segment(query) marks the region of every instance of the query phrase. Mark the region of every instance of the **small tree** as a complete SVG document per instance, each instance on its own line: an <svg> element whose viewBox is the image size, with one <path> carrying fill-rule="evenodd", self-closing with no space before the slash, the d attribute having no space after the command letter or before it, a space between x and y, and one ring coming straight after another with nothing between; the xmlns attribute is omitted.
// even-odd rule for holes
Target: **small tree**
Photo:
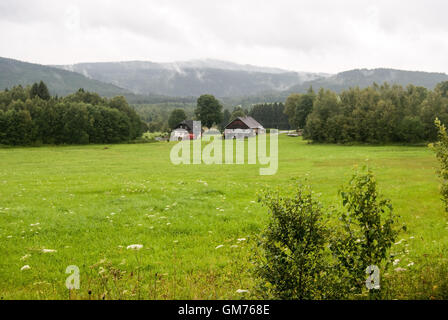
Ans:
<svg viewBox="0 0 448 320"><path fill-rule="evenodd" d="M442 184L440 190L442 196L442 200L445 205L445 211L448 212L448 135L445 127L437 117L435 123L438 130L438 139L439 141L429 146L436 152L436 156L439 162L440 166L438 173L439 176L442 180Z"/></svg>
<svg viewBox="0 0 448 320"><path fill-rule="evenodd" d="M212 95L203 95L199 97L197 103L197 107L195 111L196 117L201 121L204 126L209 128L213 126L213 124L217 124L221 123L222 119L222 106L220 102Z"/></svg>
<svg viewBox="0 0 448 320"><path fill-rule="evenodd" d="M34 83L31 87L30 92L30 98L32 98L32 99L39 95L39 85L38 83Z"/></svg>
<svg viewBox="0 0 448 320"><path fill-rule="evenodd" d="M174 129L178 124L187 119L187 117L185 111L182 109L176 109L172 111L168 120L168 124L170 128L170 129Z"/></svg>
<svg viewBox="0 0 448 320"><path fill-rule="evenodd" d="M291 94L287 99L285 103L284 112L288 117L291 128L296 129L303 129L306 124L308 116L312 111L315 98L315 94L311 86L306 94Z"/></svg>
<svg viewBox="0 0 448 320"><path fill-rule="evenodd" d="M377 190L377 183L371 171L364 174L356 173L347 185L340 192L344 209L340 216L341 225L340 232L333 234L331 249L339 261L341 267L346 270L345 276L348 277L347 286L352 290L359 293L365 285L367 267L374 265L384 270L390 261L389 249L396 240L400 229L396 227L397 217L393 213L393 207L388 199L382 199Z"/></svg>
<svg viewBox="0 0 448 320"><path fill-rule="evenodd" d="M40 81L39 85L38 86L38 95L41 99L45 100L49 100L51 97L48 89L46 85L43 81Z"/></svg>
<svg viewBox="0 0 448 320"><path fill-rule="evenodd" d="M256 262L256 276L260 279L259 290L267 297L278 299L319 299L332 297L325 291L335 289L329 280L330 270L326 245L328 230L325 226L321 204L315 200L311 189L306 186L300 186L292 197L283 197L278 194L265 193L260 201L270 210L270 221L259 242L259 255Z"/></svg>
<svg viewBox="0 0 448 320"><path fill-rule="evenodd" d="M245 117L247 115L243 108L240 106L238 106L234 108L232 113L230 117L231 120L233 120L239 117Z"/></svg>

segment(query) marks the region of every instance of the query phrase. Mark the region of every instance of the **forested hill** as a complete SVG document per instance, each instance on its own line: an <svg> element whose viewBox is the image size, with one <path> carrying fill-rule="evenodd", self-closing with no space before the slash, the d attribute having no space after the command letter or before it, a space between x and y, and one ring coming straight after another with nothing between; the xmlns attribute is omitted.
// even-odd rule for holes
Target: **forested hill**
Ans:
<svg viewBox="0 0 448 320"><path fill-rule="evenodd" d="M206 59L182 62L162 63L157 63L145 61L116 62L104 63L84 63L57 67L67 70L74 71L93 79L114 84L127 89L138 95L160 95L180 97L198 96L202 94L212 94L218 97L236 97L256 94L271 90L279 92L306 81L316 79L323 75L315 73L297 72L273 68L269 68L238 64L229 62Z"/></svg>
<svg viewBox="0 0 448 320"><path fill-rule="evenodd" d="M408 71L392 69L378 68L380 69L359 69L342 72L332 76L325 78L316 79L312 81L307 81L299 85L294 86L287 90L287 92L293 92L302 93L306 92L311 85L315 89L324 88L339 92L354 87L366 88L374 83L376 83L380 85L387 81L390 84L398 84L404 86L411 84L416 86L420 86L433 90L438 83L448 80L448 75L443 73L434 73L415 71Z"/></svg>
<svg viewBox="0 0 448 320"><path fill-rule="evenodd" d="M49 87L51 94L64 96L81 88L108 97L124 94L131 103L156 103L186 99L190 102L195 101L200 94L213 94L222 99L226 105L240 105L248 106L259 103L285 101L290 93L305 93L311 85L315 90L323 88L338 92L354 87L366 88L374 83L381 84L385 82L405 86L411 84L432 89L439 83L448 80L448 74L388 69L360 69L347 71L332 75L319 73L297 72L280 69L237 64L230 62L206 59L183 62L159 63L140 61L101 63L85 63L54 67L22 62L10 59L0 58L0 89L9 88L18 84L27 85L43 80Z"/></svg>
<svg viewBox="0 0 448 320"><path fill-rule="evenodd" d="M42 65L23 62L16 60L0 57L0 89L10 88L17 85L27 86L42 80L46 83L52 95L64 96L76 91L81 88L90 91L97 92L99 95L109 97L120 95L127 95L128 91L117 86L90 79L78 73L68 71Z"/></svg>
<svg viewBox="0 0 448 320"><path fill-rule="evenodd" d="M229 62L206 59L183 62L159 63L140 61L100 63L84 63L72 65L56 66L62 69L77 72L87 77L122 87L142 97L150 95L158 95L176 97L196 97L200 95L209 93L223 99L231 104L247 104L284 101L290 93L305 93L311 86L315 89L323 88L338 92L354 87L366 88L374 83L381 84L385 82L393 84L422 86L433 90L437 83L448 80L448 74L388 69L384 68L374 69L359 69L342 72L334 75L308 72L298 72L287 70L244 65Z"/></svg>
<svg viewBox="0 0 448 320"><path fill-rule="evenodd" d="M228 104L248 106L255 104L269 102L280 102L285 101L288 96L293 93L306 93L311 86L316 92L321 88L327 89L339 93L347 89L358 87L362 89L371 86L375 83L381 85L386 82L392 85L397 84L405 87L411 84L415 86L423 87L431 90L435 88L437 84L448 80L448 75L444 73L436 73L379 68L380 69L359 69L342 72L332 76L322 77L293 86L284 91L266 91L262 93L255 94L242 97L227 97L223 100Z"/></svg>

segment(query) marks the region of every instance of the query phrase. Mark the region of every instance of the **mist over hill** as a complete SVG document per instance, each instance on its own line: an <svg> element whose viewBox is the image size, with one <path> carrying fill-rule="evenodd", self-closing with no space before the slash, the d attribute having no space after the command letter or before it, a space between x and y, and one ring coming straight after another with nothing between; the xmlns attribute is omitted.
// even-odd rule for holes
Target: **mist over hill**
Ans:
<svg viewBox="0 0 448 320"><path fill-rule="evenodd" d="M281 69L239 64L223 61L207 59L182 62L158 63L141 61L98 63L83 63L56 67L79 73L87 77L119 86L141 96L156 95L179 97L196 97L202 94L209 93L221 98L235 102L242 101L258 102L283 100L292 92L306 92L310 86L317 90L321 88L330 89L338 92L345 89L358 86L362 88L376 83L381 84L388 82L392 84L424 86L429 89L433 89L437 83L448 80L448 74L399 70L382 68L374 69L359 69L342 72L334 75L321 73L299 72Z"/></svg>
<svg viewBox="0 0 448 320"><path fill-rule="evenodd" d="M448 80L448 74L378 68L380 69L359 69L342 72L334 75L320 73L298 72L275 68L246 65L212 59L165 63L159 63L140 61L96 63L84 63L60 66L47 66L23 62L0 57L0 88L5 88L20 84L25 86L43 80L48 86L52 94L63 96L82 88L96 92L103 96L125 95L131 103L155 103L172 101L179 102L194 102L200 94L212 94L223 100L226 105L242 104L247 105L256 103L284 101L290 93L304 93L311 86L316 90L323 88L338 92L351 87L366 87L374 83L381 84L387 82L404 86L411 84L432 89L439 83Z"/></svg>
<svg viewBox="0 0 448 320"><path fill-rule="evenodd" d="M169 96L197 96L208 93L220 97L235 97L256 94L266 91L283 91L295 85L322 77L322 74L302 72L296 72L279 69L244 65L223 61L206 59L182 62L164 63L159 63L139 61L100 63L84 63L72 65L56 66L65 70L77 72L87 77L104 82L111 83L129 90L136 94L145 95L153 94Z"/></svg>

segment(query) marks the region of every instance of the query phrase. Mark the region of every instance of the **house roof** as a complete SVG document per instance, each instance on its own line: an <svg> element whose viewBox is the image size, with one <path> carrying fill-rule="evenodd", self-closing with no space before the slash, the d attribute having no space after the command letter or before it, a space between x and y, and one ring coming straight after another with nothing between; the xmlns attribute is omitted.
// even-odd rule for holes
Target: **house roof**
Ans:
<svg viewBox="0 0 448 320"><path fill-rule="evenodd" d="M183 121L176 126L176 128L178 128L182 125L184 125L188 127L190 129L188 130L193 130L193 120L185 120Z"/></svg>
<svg viewBox="0 0 448 320"><path fill-rule="evenodd" d="M236 120L240 120L241 121L249 127L250 129L263 128L263 127L260 123L250 116L245 116L247 117L238 117L230 122L226 127L227 127Z"/></svg>

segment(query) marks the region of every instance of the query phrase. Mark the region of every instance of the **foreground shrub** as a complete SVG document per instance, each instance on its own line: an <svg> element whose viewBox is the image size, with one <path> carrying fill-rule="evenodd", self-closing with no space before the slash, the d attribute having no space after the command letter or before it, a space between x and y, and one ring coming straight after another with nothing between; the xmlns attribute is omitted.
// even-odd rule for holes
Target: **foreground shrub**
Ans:
<svg viewBox="0 0 448 320"><path fill-rule="evenodd" d="M269 223L259 240L255 263L255 274L259 281L259 291L263 298L284 299L342 299L351 298L367 292L366 283L367 278L366 269L370 266L377 266L381 275L387 268L392 258L389 251L401 229L397 227L397 220L389 200L382 199L377 190L377 184L372 172L355 174L347 185L340 191L343 207L337 221L324 213L321 203L316 198L309 186L300 185L294 195L282 196L278 193L265 193L260 200L269 209L270 217ZM377 294L379 287L371 286Z"/></svg>
<svg viewBox="0 0 448 320"><path fill-rule="evenodd" d="M448 212L448 135L445 127L438 118L434 121L438 131L438 137L439 141L429 146L436 152L436 156L439 162L440 166L438 173L439 176L442 180L442 184L440 190L442 197L442 199L445 205L445 211Z"/></svg>
<svg viewBox="0 0 448 320"><path fill-rule="evenodd" d="M316 200L310 188L306 186L299 186L294 196L280 196L279 194L265 193L260 201L268 207L271 217L270 221L259 242L259 253L256 263L256 274L260 281L259 289L265 297L277 299L320 299L329 298L332 294L326 290L331 288L328 284L331 269L328 262L329 252L326 246L329 232L325 225L324 216L321 204Z"/></svg>
<svg viewBox="0 0 448 320"><path fill-rule="evenodd" d="M340 191L343 207L339 220L338 232L333 235L331 249L337 258L347 280L345 282L351 292L360 294L365 287L366 269L370 266L376 266L381 270L380 275L385 271L392 259L389 253L391 247L396 240L401 228L397 227L397 217L393 212L393 208L389 199L383 199L378 192L376 179L370 170L366 173L356 173L347 185Z"/></svg>

